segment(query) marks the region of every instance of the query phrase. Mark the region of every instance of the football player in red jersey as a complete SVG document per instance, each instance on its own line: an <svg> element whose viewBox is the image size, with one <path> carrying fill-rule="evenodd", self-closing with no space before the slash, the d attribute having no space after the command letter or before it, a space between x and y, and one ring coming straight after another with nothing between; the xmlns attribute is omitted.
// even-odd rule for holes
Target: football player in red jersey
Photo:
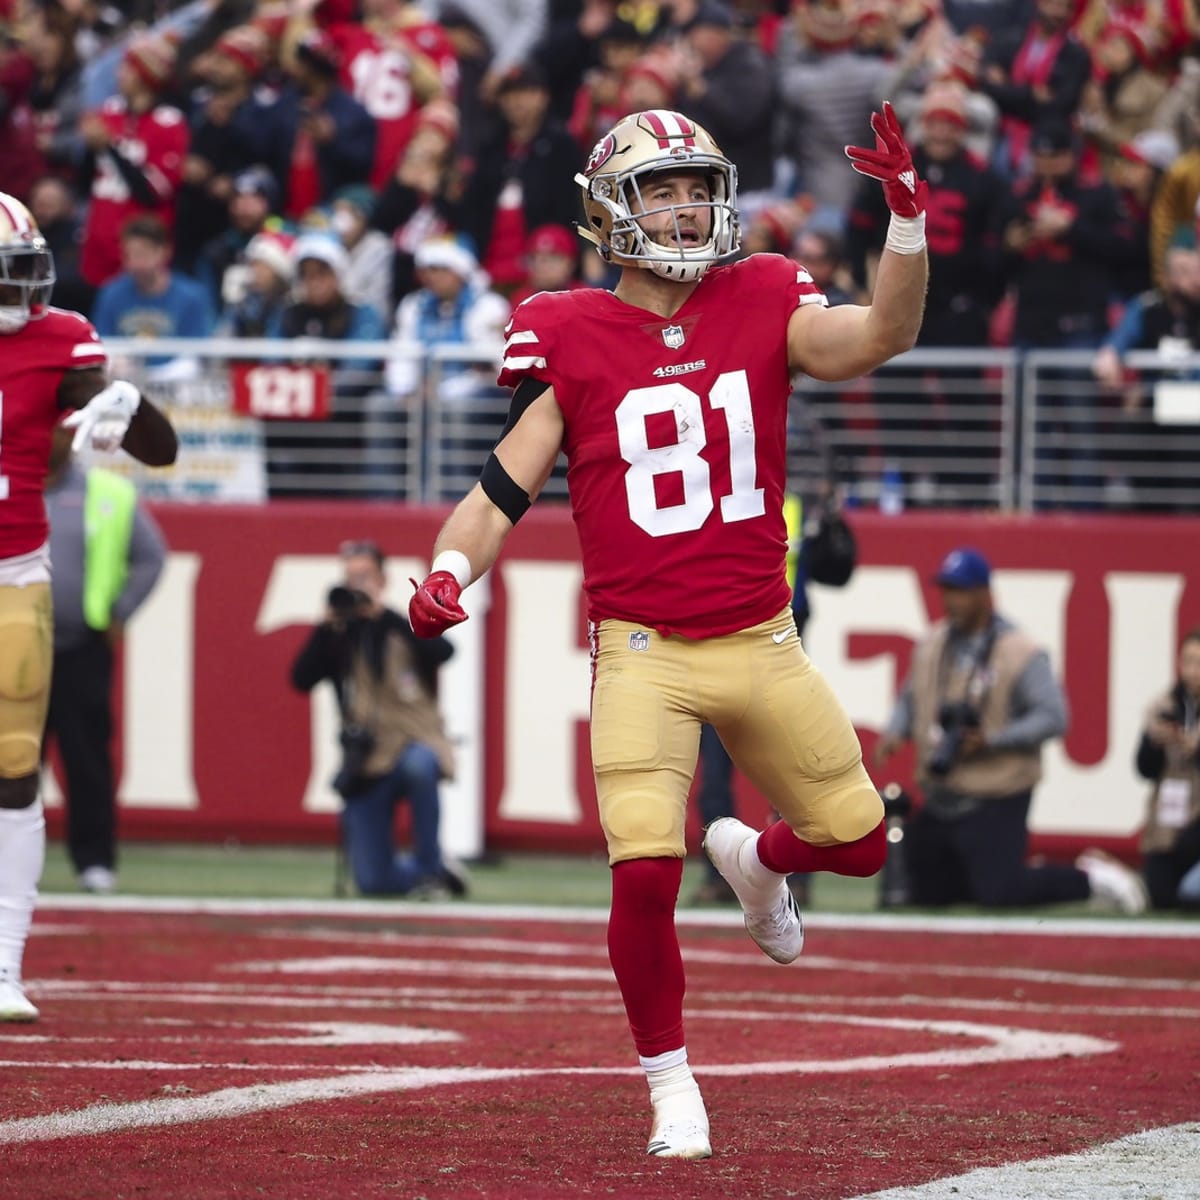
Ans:
<svg viewBox="0 0 1200 1200"><path fill-rule="evenodd" d="M105 351L93 326L79 314L48 306L55 279L53 258L30 213L18 200L0 192L0 1021L32 1021L39 1015L21 988L21 962L44 858L45 830L38 790L41 742L51 679L52 631L47 519L43 496L52 432L65 411L74 410L63 422L76 430L73 445L114 451L120 446L151 466L173 463L178 441L169 421L126 380L107 381Z"/></svg>
<svg viewBox="0 0 1200 1200"><path fill-rule="evenodd" d="M785 572L785 426L791 375L800 370L825 381L858 378L914 344L926 287L924 193L893 111L887 104L872 118L876 147L846 149L856 170L882 181L893 215L871 305L828 307L803 265L765 253L720 266L738 247L735 169L704 130L679 113L656 109L627 116L595 147L581 176L586 237L623 270L615 289L536 294L517 309L510 322L500 382L515 387L508 425L474 490L456 507L437 539L432 569L409 603L415 632L432 637L466 618L460 591L492 566L508 534L565 450L572 508L581 544L593 663L591 746L599 809L613 872L608 948L653 1106L650 1154L697 1159L711 1154L708 1117L687 1061L682 1015L685 979L673 918L683 867L685 812L703 721L716 727L734 761L784 819L760 833L729 817L705 831L705 849L741 901L749 934L768 956L786 964L802 950L802 922L785 880L790 871L874 875L886 855L882 803L863 766L858 738L844 710L797 640Z"/></svg>

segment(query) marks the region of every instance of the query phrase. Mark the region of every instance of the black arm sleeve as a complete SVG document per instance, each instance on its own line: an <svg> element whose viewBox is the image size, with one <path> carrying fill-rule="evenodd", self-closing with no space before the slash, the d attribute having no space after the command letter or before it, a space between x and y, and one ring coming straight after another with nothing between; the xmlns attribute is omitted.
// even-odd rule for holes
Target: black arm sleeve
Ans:
<svg viewBox="0 0 1200 1200"><path fill-rule="evenodd" d="M541 380L526 376L517 387L514 392L505 426L501 434L500 440L510 432L527 409L539 396L549 388L549 384Z"/></svg>
<svg viewBox="0 0 1200 1200"><path fill-rule="evenodd" d="M159 207L162 203L162 199L154 189L141 171L131 162L110 146L107 151L128 187L134 200L147 207Z"/></svg>

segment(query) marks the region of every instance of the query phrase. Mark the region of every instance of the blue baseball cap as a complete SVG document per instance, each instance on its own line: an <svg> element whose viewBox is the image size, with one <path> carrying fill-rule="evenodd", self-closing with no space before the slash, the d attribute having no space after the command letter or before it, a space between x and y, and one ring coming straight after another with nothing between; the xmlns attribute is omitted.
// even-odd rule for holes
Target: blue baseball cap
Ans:
<svg viewBox="0 0 1200 1200"><path fill-rule="evenodd" d="M969 589L989 586L991 569L987 559L976 549L969 547L961 547L953 550L945 557L934 580L940 586Z"/></svg>

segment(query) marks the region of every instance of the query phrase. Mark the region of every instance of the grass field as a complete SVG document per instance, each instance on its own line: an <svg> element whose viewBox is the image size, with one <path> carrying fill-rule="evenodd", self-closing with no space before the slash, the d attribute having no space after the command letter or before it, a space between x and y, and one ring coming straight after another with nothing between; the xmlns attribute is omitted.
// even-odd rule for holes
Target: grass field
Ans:
<svg viewBox="0 0 1200 1200"><path fill-rule="evenodd" d="M231 897L325 899L335 897L336 857L332 847L269 847L240 845L184 845L128 842L120 847L119 889L122 894L148 896ZM602 907L609 902L609 869L603 856L503 854L484 864L471 864L471 900L483 903ZM867 912L876 908L877 883L822 875L814 883L812 908L843 912ZM77 892L74 875L61 842L50 843L41 887L44 893ZM699 858L688 861L681 894L686 901L703 880L703 866Z"/></svg>
<svg viewBox="0 0 1200 1200"><path fill-rule="evenodd" d="M337 862L333 847L244 845L240 843L189 845L129 841L120 847L119 893L130 896L327 900L336 898ZM603 856L501 853L469 866L472 881L470 900L482 904L607 907L610 893L609 869ZM854 914L878 912L879 880L844 878L822 873L813 877L807 911ZM49 843L41 889L44 894L79 892L61 841ZM1112 920L1137 920L1076 903L1013 911L1007 915L1057 917L1112 915ZM697 856L686 862L680 907L689 907L689 899L704 879L704 865ZM940 916L979 913L966 905L937 911ZM1159 913L1157 919L1195 920L1183 915ZM379 904L405 903L395 898L379 898ZM349 886L343 895L356 895Z"/></svg>

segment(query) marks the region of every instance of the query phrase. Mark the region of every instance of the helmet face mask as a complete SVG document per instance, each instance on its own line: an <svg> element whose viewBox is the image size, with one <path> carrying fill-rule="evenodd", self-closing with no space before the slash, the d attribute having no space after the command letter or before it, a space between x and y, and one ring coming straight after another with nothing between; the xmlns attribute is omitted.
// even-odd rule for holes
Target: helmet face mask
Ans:
<svg viewBox="0 0 1200 1200"><path fill-rule="evenodd" d="M18 333L30 320L37 319L45 314L56 279L53 256L29 211L13 197L0 193L0 334Z"/></svg>
<svg viewBox="0 0 1200 1200"><path fill-rule="evenodd" d="M581 187L587 224L579 230L584 237L596 244L605 260L649 269L664 278L680 282L695 282L716 262L735 253L740 243L736 195L736 169L705 130L684 116L667 110L651 110L627 116L595 146L583 172L575 177ZM645 201L653 175L702 175L708 180L709 200L657 204ZM711 219L707 240L697 245L685 245L678 211L694 212L707 208ZM645 218L669 212L676 243L670 246L654 240L644 226Z"/></svg>

